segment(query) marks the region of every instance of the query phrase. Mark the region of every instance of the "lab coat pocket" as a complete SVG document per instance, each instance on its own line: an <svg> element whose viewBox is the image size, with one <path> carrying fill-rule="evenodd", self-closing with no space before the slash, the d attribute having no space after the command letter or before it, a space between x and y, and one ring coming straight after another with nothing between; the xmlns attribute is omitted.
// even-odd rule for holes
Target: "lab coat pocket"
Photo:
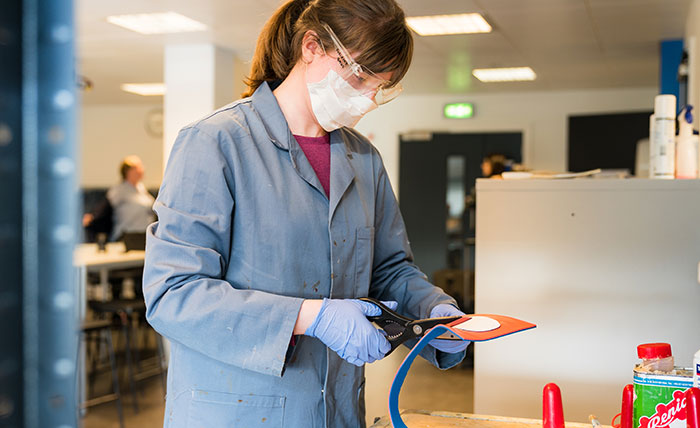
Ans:
<svg viewBox="0 0 700 428"><path fill-rule="evenodd" d="M251 427L282 428L284 420L285 397L279 396L267 396L247 394L238 394L198 390L193 390L190 406L188 428Z"/></svg>
<svg viewBox="0 0 700 428"><path fill-rule="evenodd" d="M368 295L371 278L373 260L374 246L374 237L375 231L374 227L359 227L356 231L355 264L355 297L365 297Z"/></svg>

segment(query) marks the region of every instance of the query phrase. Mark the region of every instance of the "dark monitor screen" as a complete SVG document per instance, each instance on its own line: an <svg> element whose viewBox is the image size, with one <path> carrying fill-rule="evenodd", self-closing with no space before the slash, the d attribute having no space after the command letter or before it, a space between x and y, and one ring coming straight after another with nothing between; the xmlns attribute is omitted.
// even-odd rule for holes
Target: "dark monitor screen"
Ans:
<svg viewBox="0 0 700 428"><path fill-rule="evenodd" d="M145 250L146 237L146 233L132 232L127 232L122 235L122 239L125 245L126 251L139 250Z"/></svg>
<svg viewBox="0 0 700 428"><path fill-rule="evenodd" d="M622 113L611 114L576 116L569 116L568 127L568 171L580 172L598 168L609 169L628 169L631 174L635 174L635 161L637 141L649 137L649 118L653 111L646 112Z"/></svg>

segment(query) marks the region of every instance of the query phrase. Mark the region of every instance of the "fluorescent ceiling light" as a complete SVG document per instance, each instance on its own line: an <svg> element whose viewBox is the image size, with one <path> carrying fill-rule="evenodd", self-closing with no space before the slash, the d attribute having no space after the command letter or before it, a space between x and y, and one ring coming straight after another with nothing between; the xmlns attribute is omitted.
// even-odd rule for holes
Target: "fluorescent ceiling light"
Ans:
<svg viewBox="0 0 700 428"><path fill-rule="evenodd" d="M410 17L406 18L407 24L418 34L422 36L457 34L482 33L492 32L492 28L479 13L469 13L467 14L441 15L428 16Z"/></svg>
<svg viewBox="0 0 700 428"><path fill-rule="evenodd" d="M107 21L111 23L142 34L158 34L203 31L207 29L206 25L180 14L171 11L162 13L151 13L124 15L107 16Z"/></svg>
<svg viewBox="0 0 700 428"><path fill-rule="evenodd" d="M147 96L157 96L165 94L166 88L164 83L126 83L121 85L121 89L126 92L133 93L138 95Z"/></svg>
<svg viewBox="0 0 700 428"><path fill-rule="evenodd" d="M525 81L531 81L536 79L536 73L529 67L514 67L512 68L503 68L481 69L475 69L471 72L476 78L483 82L502 82Z"/></svg>

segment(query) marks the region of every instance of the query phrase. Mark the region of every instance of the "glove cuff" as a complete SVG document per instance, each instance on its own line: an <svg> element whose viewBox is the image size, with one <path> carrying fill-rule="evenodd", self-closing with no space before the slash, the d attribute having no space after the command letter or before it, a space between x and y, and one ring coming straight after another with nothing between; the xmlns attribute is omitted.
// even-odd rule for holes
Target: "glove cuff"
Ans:
<svg viewBox="0 0 700 428"><path fill-rule="evenodd" d="M304 333L304 335L313 337L317 337L315 333L316 333L316 329L318 325L327 306L329 299L324 298L319 312L314 320Z"/></svg>

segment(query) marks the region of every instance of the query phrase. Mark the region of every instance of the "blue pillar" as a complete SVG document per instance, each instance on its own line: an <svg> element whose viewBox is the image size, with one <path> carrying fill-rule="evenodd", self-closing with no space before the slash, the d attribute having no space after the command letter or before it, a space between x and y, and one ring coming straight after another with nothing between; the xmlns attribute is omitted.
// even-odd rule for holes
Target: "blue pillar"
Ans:
<svg viewBox="0 0 700 428"><path fill-rule="evenodd" d="M75 155L76 151L76 87L73 10L72 0L3 0L3 12L0 16L0 36L5 39L0 45L0 134L0 276L0 417L3 425L32 428L51 426L77 427L75 374L77 350L75 281L73 277L72 256L78 225Z"/></svg>
<svg viewBox="0 0 700 428"><path fill-rule="evenodd" d="M36 239L38 251L36 274L31 280L36 280L38 319L39 380L38 385L39 427L56 426L77 426L75 375L77 351L76 304L76 291L73 267L73 252L78 231L76 164L76 94L77 82L74 46L73 0L38 0L38 30L36 34L37 58L37 131L36 140L38 156L36 162L38 223Z"/></svg>
<svg viewBox="0 0 700 428"><path fill-rule="evenodd" d="M661 42L661 55L659 79L660 79L660 94L671 94L675 95L678 101L680 94L678 76L678 69L682 58L683 50L683 39L675 39L673 40L665 40ZM677 106L677 112L679 112L681 106Z"/></svg>

